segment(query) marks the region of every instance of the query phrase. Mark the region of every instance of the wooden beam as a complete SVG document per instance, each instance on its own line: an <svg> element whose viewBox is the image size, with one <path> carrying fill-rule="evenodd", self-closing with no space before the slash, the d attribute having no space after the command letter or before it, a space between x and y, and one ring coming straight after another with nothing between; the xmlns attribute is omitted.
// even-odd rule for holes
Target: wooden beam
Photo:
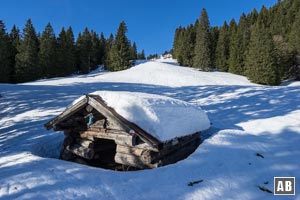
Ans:
<svg viewBox="0 0 300 200"><path fill-rule="evenodd" d="M146 149L142 149L138 148L125 146L119 145L117 145L116 152L119 153L131 155L139 157L139 159L143 161L144 163L148 163L148 164L152 162L152 160L156 159L158 157L158 153L156 152L151 151Z"/></svg>
<svg viewBox="0 0 300 200"><path fill-rule="evenodd" d="M89 137L93 137L101 139L107 139L114 140L116 144L121 144L130 146L134 146L135 144L135 138L125 132L114 130L106 130L106 132L94 131L85 131L79 132L80 137L82 138Z"/></svg>
<svg viewBox="0 0 300 200"><path fill-rule="evenodd" d="M200 143L200 139L194 141L192 141L177 149L171 152L169 152L169 154L164 155L161 157L158 165L161 166L167 165L170 164L175 163L186 158L192 153L196 150Z"/></svg>
<svg viewBox="0 0 300 200"><path fill-rule="evenodd" d="M140 157L127 154L119 153L117 152L115 156L115 162L121 164L125 165L140 168L142 169L147 168L153 168L157 167L157 164L145 163Z"/></svg>
<svg viewBox="0 0 300 200"><path fill-rule="evenodd" d="M75 104L70 106L64 111L59 115L51 120L45 124L43 125L45 126L47 130L51 130L50 129L55 127L56 124L66 119L86 106L88 101L86 97L84 98Z"/></svg>
<svg viewBox="0 0 300 200"><path fill-rule="evenodd" d="M168 141L163 145L163 149L161 149L160 154L162 156L169 154L174 151L181 148L187 144L193 141L200 140L200 132L199 132L189 135L176 138L173 139Z"/></svg>

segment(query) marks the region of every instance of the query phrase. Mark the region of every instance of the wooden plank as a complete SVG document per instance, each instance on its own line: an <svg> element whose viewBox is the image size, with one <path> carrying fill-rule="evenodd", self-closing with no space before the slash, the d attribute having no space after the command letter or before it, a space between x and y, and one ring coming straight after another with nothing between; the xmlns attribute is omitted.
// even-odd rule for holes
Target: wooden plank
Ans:
<svg viewBox="0 0 300 200"><path fill-rule="evenodd" d="M138 148L125 146L119 145L117 145L116 152L119 153L132 155L134 156L138 156L144 163L148 163L148 164L152 162L152 160L156 159L158 157L158 153L156 152L151 151L146 149L142 149Z"/></svg>
<svg viewBox="0 0 300 200"><path fill-rule="evenodd" d="M90 149L94 148L94 144L93 141L89 140L85 138L76 138L76 143L80 145L81 146L85 147L86 148L92 148Z"/></svg>
<svg viewBox="0 0 300 200"><path fill-rule="evenodd" d="M125 145L125 144L122 146L132 147L140 149L144 149L149 150L155 152L159 152L159 150L158 149L151 146L146 143L141 143L143 144L133 145ZM122 145L121 143L120 145Z"/></svg>
<svg viewBox="0 0 300 200"><path fill-rule="evenodd" d="M162 166L170 164L175 163L186 158L192 153L196 150L200 143L200 139L196 140L186 144L180 148L175 150L176 151L171 152L168 154L163 156L160 160L158 166Z"/></svg>
<svg viewBox="0 0 300 200"><path fill-rule="evenodd" d="M154 168L158 166L155 164L145 163L140 157L126 154L120 153L117 152L115 156L115 162L121 164L134 167L141 168L141 169L148 168Z"/></svg>
<svg viewBox="0 0 300 200"><path fill-rule="evenodd" d="M163 145L163 149L161 149L160 154L162 156L169 154L174 151L181 148L187 144L193 141L200 140L200 133L199 132L189 135L177 138L175 138L172 140L170 140Z"/></svg>
<svg viewBox="0 0 300 200"><path fill-rule="evenodd" d="M88 101L87 98L84 98L75 104L70 106L64 111L59 115L51 120L45 124L43 125L45 126L47 130L51 130L50 129L55 127L55 123L56 124L63 121L86 106Z"/></svg>
<svg viewBox="0 0 300 200"><path fill-rule="evenodd" d="M89 137L93 137L101 139L108 139L113 140L118 144L122 144L130 146L132 146L135 144L135 140L134 137L121 131L118 131L106 130L106 132L88 131L83 131L79 133L81 138Z"/></svg>
<svg viewBox="0 0 300 200"><path fill-rule="evenodd" d="M65 148L68 151L78 156L85 158L89 160L93 158L94 154L94 150L89 148L86 148L77 144L72 144L74 145L70 145Z"/></svg>
<svg viewBox="0 0 300 200"><path fill-rule="evenodd" d="M90 128L106 128L106 121L108 120L104 119L99 120L95 121L91 126L90 124Z"/></svg>

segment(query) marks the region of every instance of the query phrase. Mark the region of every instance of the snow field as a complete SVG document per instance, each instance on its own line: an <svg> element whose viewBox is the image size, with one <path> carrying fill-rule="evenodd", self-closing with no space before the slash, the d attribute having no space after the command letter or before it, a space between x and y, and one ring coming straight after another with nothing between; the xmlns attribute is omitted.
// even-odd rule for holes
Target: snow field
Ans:
<svg viewBox="0 0 300 200"><path fill-rule="evenodd" d="M273 176L296 176L296 187L299 188L300 172L300 136L300 89L297 82L284 86L270 87L251 84L243 77L221 72L204 73L193 69L180 67L171 62L166 63L154 62L144 63L125 71L111 73L105 72L99 72L86 75L38 81L24 84L14 85L0 84L0 92L2 96L0 100L0 199L125 199L242 199L287 199L259 190L258 185L273 191ZM155 169L131 172L118 172L85 166L56 159L59 154L59 149L64 135L44 130L43 124L61 112L76 99L82 95L100 90L145 93L149 94L151 98L156 95L160 95L187 102L198 108L201 107L207 114L212 124L210 132L198 149L188 158L175 164ZM300 199L300 192L296 189L296 195L289 199ZM204 181L189 187L187 183L201 181Z"/></svg>

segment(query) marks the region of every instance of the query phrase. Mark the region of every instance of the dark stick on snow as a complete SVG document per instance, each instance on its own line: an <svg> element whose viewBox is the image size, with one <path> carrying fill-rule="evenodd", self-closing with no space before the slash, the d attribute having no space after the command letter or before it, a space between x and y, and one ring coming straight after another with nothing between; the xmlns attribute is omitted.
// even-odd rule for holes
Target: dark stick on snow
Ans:
<svg viewBox="0 0 300 200"><path fill-rule="evenodd" d="M265 157L261 154L259 153L258 153L256 153L256 156L263 158Z"/></svg>
<svg viewBox="0 0 300 200"><path fill-rule="evenodd" d="M192 186L196 184L198 184L202 182L203 182L203 180L200 180L196 181L190 182L189 181L188 186Z"/></svg>
<svg viewBox="0 0 300 200"><path fill-rule="evenodd" d="M267 188L266 188L262 186L258 186L259 189L265 192L270 193L274 193L272 191Z"/></svg>

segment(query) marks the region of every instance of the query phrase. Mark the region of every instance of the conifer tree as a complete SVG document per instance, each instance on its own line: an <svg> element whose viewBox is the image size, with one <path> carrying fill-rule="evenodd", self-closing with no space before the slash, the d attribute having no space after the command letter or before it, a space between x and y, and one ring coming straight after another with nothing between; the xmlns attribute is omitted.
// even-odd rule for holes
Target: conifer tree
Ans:
<svg viewBox="0 0 300 200"><path fill-rule="evenodd" d="M227 72L229 63L228 64L229 54L229 28L226 22L224 22L224 23L220 30L219 35L218 41L216 47L216 64L217 68L221 71Z"/></svg>
<svg viewBox="0 0 300 200"><path fill-rule="evenodd" d="M109 37L107 38L105 42L104 57L104 67L106 70L110 70L108 68L109 63L108 65L109 61L109 55L110 49L111 49L114 42L114 37L112 33L111 33Z"/></svg>
<svg viewBox="0 0 300 200"><path fill-rule="evenodd" d="M12 67L11 56L12 46L10 42L8 34L6 32L5 26L3 22L3 21L0 20L0 83L9 83L11 80L11 75Z"/></svg>
<svg viewBox="0 0 300 200"><path fill-rule="evenodd" d="M272 37L270 33L266 28L265 22L263 20L259 20L252 28L252 32L249 46L249 50L247 55L245 64L246 72L247 77L252 81L256 83L270 85L278 85L280 82L280 74L279 74L277 57Z"/></svg>
<svg viewBox="0 0 300 200"><path fill-rule="evenodd" d="M40 77L40 70L38 67L38 40L37 35L33 26L31 19L28 19L26 23L25 27L23 30L23 38L20 42L20 44L18 48L18 52L16 56L16 63L15 67L16 79L17 82L25 82L35 80Z"/></svg>
<svg viewBox="0 0 300 200"><path fill-rule="evenodd" d="M103 32L101 32L100 37L99 43L100 47L100 48L99 52L101 57L100 58L100 63L98 64L104 64L105 58L106 41L106 40L104 36Z"/></svg>
<svg viewBox="0 0 300 200"><path fill-rule="evenodd" d="M291 48L295 51L296 51L297 54L300 54L300 12L299 12L294 23L292 24L291 33L290 31L288 38L289 36L289 44Z"/></svg>
<svg viewBox="0 0 300 200"><path fill-rule="evenodd" d="M140 52L142 53L138 53L137 58L141 60L145 60L146 59L144 49Z"/></svg>
<svg viewBox="0 0 300 200"><path fill-rule="evenodd" d="M130 59L132 60L136 60L137 58L137 47L135 41L131 47L131 54Z"/></svg>
<svg viewBox="0 0 300 200"><path fill-rule="evenodd" d="M55 77L62 74L64 74L59 71L61 70L57 65L57 46L55 34L53 29L50 23L48 23L45 28L41 36L40 42L39 59L39 66L41 69L41 76L44 77L50 78L51 77Z"/></svg>
<svg viewBox="0 0 300 200"><path fill-rule="evenodd" d="M181 65L186 66L193 66L194 50L195 45L196 37L195 27L193 25L189 25L186 30L184 30L183 34L181 50L181 55L182 61Z"/></svg>
<svg viewBox="0 0 300 200"><path fill-rule="evenodd" d="M131 53L130 50L130 42L127 37L126 35L127 29L127 27L124 21L122 21L119 26L117 33L115 37L115 40L108 54L107 70L108 69L114 71L123 70L128 68L130 64L129 62Z"/></svg>
<svg viewBox="0 0 300 200"><path fill-rule="evenodd" d="M250 26L255 24L257 20L258 14L257 10L254 8L251 13L247 16Z"/></svg>
<svg viewBox="0 0 300 200"><path fill-rule="evenodd" d="M10 72L11 82L15 83L15 58L18 52L17 49L20 44L20 32L18 28L14 25L13 26L9 36L10 37L10 41L12 45L11 58L11 74Z"/></svg>
<svg viewBox="0 0 300 200"><path fill-rule="evenodd" d="M237 30L237 24L235 20L233 19L232 18L229 24L229 28L228 32L229 32L230 43L231 43L231 39Z"/></svg>
<svg viewBox="0 0 300 200"><path fill-rule="evenodd" d="M230 47L229 69L229 72L243 75L244 73L244 65L246 53L248 46L250 38L250 27L249 23L245 14L243 13L241 17L235 33L233 34Z"/></svg>
<svg viewBox="0 0 300 200"><path fill-rule="evenodd" d="M300 53L300 11L296 17L295 21L292 26L291 31L289 34L289 46L291 50L291 56L293 56L294 63L291 63L289 67L289 70L286 72L288 76L295 79L300 80L300 66L299 59L296 58L299 57Z"/></svg>
<svg viewBox="0 0 300 200"><path fill-rule="evenodd" d="M92 29L91 34L92 45L91 56L91 70L93 70L97 68L97 67L101 62L101 58L102 56L100 50L101 50L100 45L100 40L98 34L94 31Z"/></svg>
<svg viewBox="0 0 300 200"><path fill-rule="evenodd" d="M193 66L200 69L205 71L209 71L212 68L211 53L210 34L209 29L210 31L210 26L208 17L207 13L205 9L202 9L201 15L199 20L199 24L196 27L196 42L194 50L194 53Z"/></svg>
<svg viewBox="0 0 300 200"><path fill-rule="evenodd" d="M78 55L78 68L79 72L85 74L91 71L91 64L92 46L92 38L88 29L89 28L85 28L84 32L81 34L80 32L77 39L76 46Z"/></svg>
<svg viewBox="0 0 300 200"><path fill-rule="evenodd" d="M216 51L217 43L219 35L219 28L217 27L212 27L210 30L210 40L211 48L210 46L211 52L211 56L212 68L216 68Z"/></svg>
<svg viewBox="0 0 300 200"><path fill-rule="evenodd" d="M57 65L61 70L59 71L61 72L60 76L64 76L69 75L75 72L76 72L75 53L74 41L74 37L73 32L71 27L70 26L66 32L64 28L63 27L59 35L57 41L57 53L58 51L57 60L58 60Z"/></svg>
<svg viewBox="0 0 300 200"><path fill-rule="evenodd" d="M184 48L185 42L184 44L185 34L186 30L180 26L180 27L176 29L175 34L173 45L173 57L178 60L177 61L180 65L184 65L183 56Z"/></svg>

